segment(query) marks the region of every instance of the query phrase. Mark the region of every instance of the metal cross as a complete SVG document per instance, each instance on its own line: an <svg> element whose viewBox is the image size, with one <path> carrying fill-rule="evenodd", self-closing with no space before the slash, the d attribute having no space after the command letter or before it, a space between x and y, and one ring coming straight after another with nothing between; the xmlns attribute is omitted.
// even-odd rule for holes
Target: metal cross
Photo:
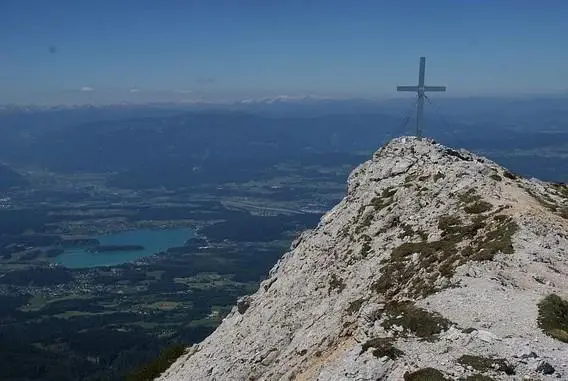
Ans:
<svg viewBox="0 0 568 381"><path fill-rule="evenodd" d="M420 58L419 77L419 81L418 86L398 86L396 91L406 91L417 92L418 96L417 112L416 123L416 133L418 138L421 139L423 130L423 114L425 93L426 91L441 92L446 92L446 86L425 86L425 66L426 60L425 56Z"/></svg>

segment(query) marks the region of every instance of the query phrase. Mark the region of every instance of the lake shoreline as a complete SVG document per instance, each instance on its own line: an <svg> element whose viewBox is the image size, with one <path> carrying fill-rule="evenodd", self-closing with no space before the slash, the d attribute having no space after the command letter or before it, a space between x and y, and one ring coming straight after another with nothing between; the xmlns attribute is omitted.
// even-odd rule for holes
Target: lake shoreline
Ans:
<svg viewBox="0 0 568 381"><path fill-rule="evenodd" d="M66 248L63 253L52 259L54 263L72 269L76 269L97 267L114 266L137 261L143 258L152 256L156 254L167 252L168 248L182 246L189 240L196 237L196 231L190 228L176 228L172 229L139 229L119 232L111 234L89 237L89 239L96 240L101 244L95 246Z"/></svg>

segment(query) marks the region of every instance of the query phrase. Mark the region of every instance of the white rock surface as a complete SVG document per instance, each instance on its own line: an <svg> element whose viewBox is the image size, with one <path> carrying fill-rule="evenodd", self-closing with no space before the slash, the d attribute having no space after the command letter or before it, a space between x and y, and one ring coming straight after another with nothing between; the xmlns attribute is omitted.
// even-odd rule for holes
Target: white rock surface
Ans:
<svg viewBox="0 0 568 381"><path fill-rule="evenodd" d="M347 196L322 218L317 228L303 233L275 266L255 294L246 299L247 308L241 315L236 306L214 333L175 362L159 379L165 381L232 380L402 380L405 373L428 367L439 369L449 379L459 379L479 372L458 362L460 355L473 355L504 359L516 370L513 376L495 370L484 373L496 380L547 379L568 379L568 345L546 335L537 327L538 302L552 292L568 300L568 220L560 216L568 201L561 188L536 180L508 178L505 169L486 159L464 151L456 151L430 141L407 137L395 139L377 152L371 160L359 166L349 177ZM454 274L439 275L439 262L433 270L421 269L424 253L416 252L400 262L415 272L400 281L393 272L385 275L396 281L383 293L377 291L376 282L391 269L393 249L409 242L444 240L444 233L439 226L440 216L458 216L466 224L481 216L490 222L495 214L512 218L518 227L512 237L513 254L498 253L490 261L465 260L449 264ZM390 301L412 299L420 308L439 313L454 324L432 340L423 340L395 324L385 329L386 307ZM372 338L394 337L394 346L405 353L395 360L374 355L372 347L364 351L361 345ZM492 207L480 214L468 213L462 195L471 189ZM459 252L490 235L488 226L456 245ZM417 295L423 285L416 280L434 283L436 290ZM538 372L544 362L554 367L554 373L547 375Z"/></svg>

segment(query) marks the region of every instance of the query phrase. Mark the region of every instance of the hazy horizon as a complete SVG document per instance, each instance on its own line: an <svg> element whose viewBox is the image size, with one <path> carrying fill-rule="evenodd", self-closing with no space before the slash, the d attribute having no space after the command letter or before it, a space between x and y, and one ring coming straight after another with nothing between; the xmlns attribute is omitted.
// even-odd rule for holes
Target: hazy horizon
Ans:
<svg viewBox="0 0 568 381"><path fill-rule="evenodd" d="M378 105L398 101L407 103L416 95L395 93L390 96L365 97L361 96L345 97L328 97L311 94L299 95L288 95L284 94L254 98L228 99L198 99L192 100L177 98L173 96L165 96L161 98L154 98L130 100L118 98L114 99L102 96L101 98L92 97L88 100L76 99L76 101L62 102L51 101L40 102L0 102L0 108L8 108L13 107L17 108L34 107L42 108L63 107L87 107L91 106L100 107L133 106L176 105L181 106L202 105L219 106L221 110L224 106L255 104L270 104L287 103L302 105L317 104L317 102L360 102L370 104L376 103ZM478 95L454 95L446 93L437 93L431 97L435 103L441 102L488 100L536 101L544 99L563 99L568 97L568 91L559 91L544 93L496 94Z"/></svg>

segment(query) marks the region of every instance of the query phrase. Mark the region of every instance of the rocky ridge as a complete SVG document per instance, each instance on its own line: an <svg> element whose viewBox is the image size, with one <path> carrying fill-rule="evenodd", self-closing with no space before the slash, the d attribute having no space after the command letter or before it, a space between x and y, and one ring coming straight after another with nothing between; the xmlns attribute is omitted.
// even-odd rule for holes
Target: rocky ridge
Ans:
<svg viewBox="0 0 568 381"><path fill-rule="evenodd" d="M158 379L165 381L198 380L522 380L568 379L568 339L568 331L544 332L539 311L551 293L568 300L568 186L519 177L487 159L462 150L457 151L428 140L404 137L395 139L375 153L371 159L355 169L349 177L346 197L322 218L316 229L303 233L275 266L255 294L243 298L213 334L198 345L194 345Z"/></svg>

